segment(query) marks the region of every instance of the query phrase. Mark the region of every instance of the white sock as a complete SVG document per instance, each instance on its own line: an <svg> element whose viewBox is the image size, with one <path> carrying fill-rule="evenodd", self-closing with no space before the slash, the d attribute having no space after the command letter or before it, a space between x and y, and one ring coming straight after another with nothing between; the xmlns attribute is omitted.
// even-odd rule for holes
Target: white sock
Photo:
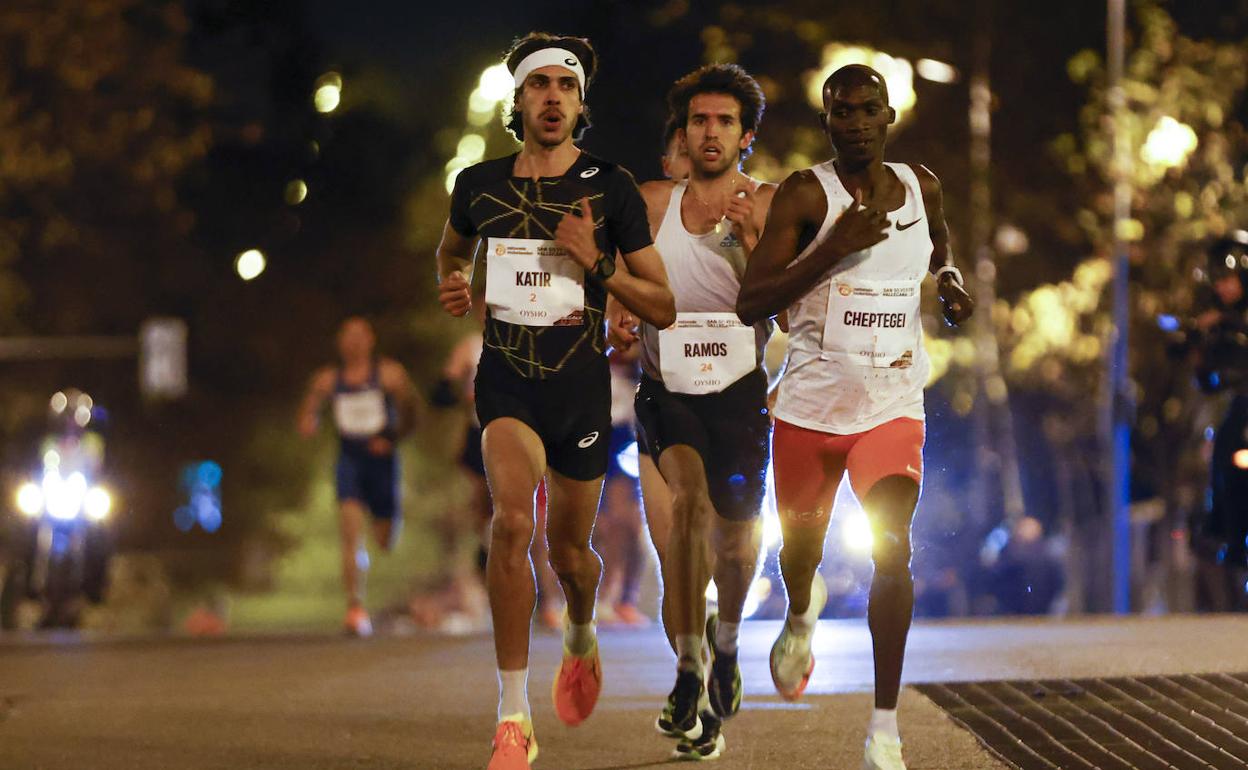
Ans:
<svg viewBox="0 0 1248 770"><path fill-rule="evenodd" d="M816 598L814 589L812 588L810 600L806 609L801 614L794 614L791 605L788 614L788 622L793 631L801 635L807 635L812 633L818 620L819 615L822 610L822 606L816 606ZM817 573L815 579L821 579Z"/></svg>
<svg viewBox="0 0 1248 770"><path fill-rule="evenodd" d="M704 669L702 654L703 642L703 636L695 634L681 634L676 636L676 644L678 659L678 670L686 670L693 671L701 675Z"/></svg>
<svg viewBox="0 0 1248 770"><path fill-rule="evenodd" d="M715 637L714 643L717 649L723 653L731 655L737 651L740 626L740 622L734 623L725 622L721 619L716 622Z"/></svg>
<svg viewBox="0 0 1248 770"><path fill-rule="evenodd" d="M884 733L893 738L899 739L899 733L896 709L881 709L877 708L873 710L869 725L868 732L870 736L880 732Z"/></svg>
<svg viewBox="0 0 1248 770"><path fill-rule="evenodd" d="M588 623L583 624L569 623L566 627L564 638L564 645L572 655L585 655L592 649L596 636L593 620Z"/></svg>
<svg viewBox="0 0 1248 770"><path fill-rule="evenodd" d="M523 669L511 671L498 670L500 696L498 713L500 719L519 713L531 718L530 708L527 695L527 686L528 668Z"/></svg>

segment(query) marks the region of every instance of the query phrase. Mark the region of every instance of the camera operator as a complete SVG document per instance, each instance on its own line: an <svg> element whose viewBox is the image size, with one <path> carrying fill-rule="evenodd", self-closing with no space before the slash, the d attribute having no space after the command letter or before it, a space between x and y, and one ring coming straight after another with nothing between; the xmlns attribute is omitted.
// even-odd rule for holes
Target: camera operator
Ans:
<svg viewBox="0 0 1248 770"><path fill-rule="evenodd" d="M1236 231L1232 236L1216 240L1209 248L1208 276L1212 291L1211 307L1195 318L1197 336L1194 348L1200 388L1208 394L1226 390L1233 394L1227 414L1215 433L1211 463L1210 492L1204 510L1193 523L1193 541L1199 564L1197 599L1197 609L1215 611L1248 610L1244 579L1248 571L1245 539L1248 535L1248 232Z"/></svg>

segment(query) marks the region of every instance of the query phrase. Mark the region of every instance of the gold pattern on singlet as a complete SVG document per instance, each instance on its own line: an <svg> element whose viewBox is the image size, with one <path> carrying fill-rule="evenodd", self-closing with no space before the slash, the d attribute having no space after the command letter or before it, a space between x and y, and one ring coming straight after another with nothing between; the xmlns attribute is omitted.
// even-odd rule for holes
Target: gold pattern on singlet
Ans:
<svg viewBox="0 0 1248 770"><path fill-rule="evenodd" d="M498 209L497 213L483 219L477 226L479 232L499 233L507 227L506 236L495 237L530 238L553 240L558 222L566 215L580 210L580 197L573 203L561 203L545 200L544 188L553 188L564 180L559 179L517 183L513 178L507 182L510 193L518 203L505 200L490 192L481 192L472 201L471 206L475 209L479 206ZM603 334L604 308L594 307L588 300L588 286L581 334L556 362L541 361L538 351L538 338L552 330L572 327L533 327L497 322L486 324L485 345L500 352L516 372L529 379L543 379L548 375L560 371L575 354L587 345L596 353L604 353L605 345ZM597 192L584 195L591 203L604 197L604 193ZM594 221L595 229L605 226L605 216L597 216ZM480 255L488 261L483 238ZM529 190L533 192L533 199L529 200Z"/></svg>

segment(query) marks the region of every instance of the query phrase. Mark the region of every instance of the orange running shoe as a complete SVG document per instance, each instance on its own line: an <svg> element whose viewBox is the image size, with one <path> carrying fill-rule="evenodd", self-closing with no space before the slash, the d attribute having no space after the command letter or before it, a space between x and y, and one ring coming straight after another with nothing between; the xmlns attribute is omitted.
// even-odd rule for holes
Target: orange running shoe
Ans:
<svg viewBox="0 0 1248 770"><path fill-rule="evenodd" d="M644 614L634 605L630 603L621 603L614 606L614 613L617 620L620 624L638 628L643 628L647 627L652 623L651 619Z"/></svg>
<svg viewBox="0 0 1248 770"><path fill-rule="evenodd" d="M562 663L554 683L552 697L557 716L568 726L575 727L589 717L595 706L602 688L602 676L598 644L595 640L590 651L584 655L573 655L565 646Z"/></svg>
<svg viewBox="0 0 1248 770"><path fill-rule="evenodd" d="M353 606L348 611L344 623L345 631L350 635L361 638L366 638L371 636L373 632L370 618L366 610L362 607L358 606Z"/></svg>
<svg viewBox="0 0 1248 770"><path fill-rule="evenodd" d="M503 717L498 724L492 744L493 750L487 770L530 770L530 763L534 761L538 754L538 748L531 721L524 714L518 713Z"/></svg>

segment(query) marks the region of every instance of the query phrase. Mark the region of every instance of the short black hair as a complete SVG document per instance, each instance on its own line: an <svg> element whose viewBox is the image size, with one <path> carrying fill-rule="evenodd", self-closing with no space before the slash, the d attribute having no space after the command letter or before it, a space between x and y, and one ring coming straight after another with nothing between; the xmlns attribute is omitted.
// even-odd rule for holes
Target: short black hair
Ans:
<svg viewBox="0 0 1248 770"><path fill-rule="evenodd" d="M508 70L513 74L520 63L528 56L537 51L548 48L562 48L572 52L579 59L585 74L585 85L586 89L596 73L598 63L596 52L588 39L576 37L556 35L544 32L533 31L521 38L516 39L503 58ZM512 106L505 120L505 126L518 141L523 141L524 137L522 116L517 107L522 88L515 88ZM573 130L573 139L579 141L587 129L591 126L587 105L579 115ZM583 90L582 101L585 95Z"/></svg>
<svg viewBox="0 0 1248 770"><path fill-rule="evenodd" d="M878 71L866 65L858 64L850 64L842 67L830 74L823 84L822 91L825 108L830 93L838 87L853 87L864 86L874 88L878 90L886 106L890 104L886 79Z"/></svg>
<svg viewBox="0 0 1248 770"><path fill-rule="evenodd" d="M690 104L693 97L701 94L714 93L726 94L736 99L740 106L743 132L757 132L765 110L765 96L757 81L738 64L708 64L682 77L674 83L667 96L670 112L676 128L686 128L688 121ZM742 159L748 157L752 151L752 144L740 152Z"/></svg>

